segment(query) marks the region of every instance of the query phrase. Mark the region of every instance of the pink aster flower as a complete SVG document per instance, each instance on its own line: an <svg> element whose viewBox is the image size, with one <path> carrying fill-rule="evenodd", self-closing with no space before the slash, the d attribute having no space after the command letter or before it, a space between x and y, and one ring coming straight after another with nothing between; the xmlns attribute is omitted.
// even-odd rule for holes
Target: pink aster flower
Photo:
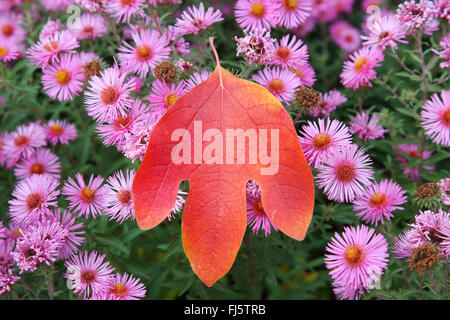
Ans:
<svg viewBox="0 0 450 320"><path fill-rule="evenodd" d="M177 84L174 83L168 84L164 81L159 80L155 80L152 85L150 94L147 99L150 101L150 106L152 109L152 111L159 115L163 114L181 97L187 92L185 82L181 81Z"/></svg>
<svg viewBox="0 0 450 320"><path fill-rule="evenodd" d="M182 73L187 73L193 68L193 64L188 61L183 60L185 59L179 58L175 63L175 67Z"/></svg>
<svg viewBox="0 0 450 320"><path fill-rule="evenodd" d="M450 1L448 0L435 0L435 4L437 12L437 16L442 19L446 19L449 24L450 22Z"/></svg>
<svg viewBox="0 0 450 320"><path fill-rule="evenodd" d="M64 120L49 120L47 124L44 128L46 132L46 138L52 145L56 145L58 142L62 144L67 144L73 140L77 137L77 131L75 125L71 124Z"/></svg>
<svg viewBox="0 0 450 320"><path fill-rule="evenodd" d="M105 6L107 2L107 0L75 0L75 4L76 4L87 11L92 13L101 12Z"/></svg>
<svg viewBox="0 0 450 320"><path fill-rule="evenodd" d="M15 241L11 239L5 239L7 240L2 239L4 240L0 240L0 273L1 273L13 267L14 265L14 260L12 254L11 254L14 249L15 243Z"/></svg>
<svg viewBox="0 0 450 320"><path fill-rule="evenodd" d="M65 266L67 267L67 273L64 274L64 277L71 281L71 288L75 291L73 292L84 296L85 298L90 296L107 292L110 283L113 279L113 274L114 268L110 266L110 263L105 260L106 255L100 255L95 250L90 253L86 251L75 256L65 262Z"/></svg>
<svg viewBox="0 0 450 320"><path fill-rule="evenodd" d="M68 208L77 213L79 217L84 215L87 220L90 214L94 218L98 215L102 215L102 209L104 209L106 204L105 197L107 190L102 184L104 180L101 176L94 177L94 174L91 175L88 184L86 184L81 173L76 173L76 182L71 178L69 177L62 190L62 194L65 195L69 202Z"/></svg>
<svg viewBox="0 0 450 320"><path fill-rule="evenodd" d="M278 19L277 11L277 6L276 2L268 0L237 0L235 7L235 14L236 20L240 27L245 30L260 30L264 29L269 30L277 25Z"/></svg>
<svg viewBox="0 0 450 320"><path fill-rule="evenodd" d="M382 127L382 126L378 124L379 118L375 113L370 116L368 112L362 112L356 115L352 120L350 124L350 132L353 134L357 134L358 138L364 141L370 140L374 140L379 138L383 138L384 133L388 131Z"/></svg>
<svg viewBox="0 0 450 320"><path fill-rule="evenodd" d="M323 188L329 200L340 202L351 202L356 197L364 193L364 187L372 183L374 173L370 166L372 162L368 156L364 153L364 149L358 149L358 145L352 145L340 149L335 152L329 157L318 167L317 184L319 188Z"/></svg>
<svg viewBox="0 0 450 320"><path fill-rule="evenodd" d="M143 121L147 116L148 110L148 106L141 101L141 100L136 99L132 106L125 115L120 115L117 119L110 123L100 124L98 125L96 130L99 134L103 143L107 146L111 145L115 145L120 147L125 141L125 134L131 131L136 122Z"/></svg>
<svg viewBox="0 0 450 320"><path fill-rule="evenodd" d="M450 206L450 178L443 178L437 182L440 188L442 199L443 204L447 206Z"/></svg>
<svg viewBox="0 0 450 320"><path fill-rule="evenodd" d="M65 12L67 9L73 2L72 0L41 0L40 2L46 10L57 12Z"/></svg>
<svg viewBox="0 0 450 320"><path fill-rule="evenodd" d="M14 170L15 175L18 180L22 180L27 178L33 175L39 175L46 174L51 176L55 179L59 181L61 169L61 164L58 157L49 150L42 148L38 148L34 154L29 157L24 159L17 164Z"/></svg>
<svg viewBox="0 0 450 320"><path fill-rule="evenodd" d="M327 93L319 93L320 100L320 104L311 111L311 116L316 117L321 114L326 117L340 105L343 103L347 102L347 98L341 93L337 90L334 89Z"/></svg>
<svg viewBox="0 0 450 320"><path fill-rule="evenodd" d="M334 0L333 3L335 10L337 10L339 12L351 13L353 9L353 7L355 0Z"/></svg>
<svg viewBox="0 0 450 320"><path fill-rule="evenodd" d="M336 20L339 14L339 10L334 6L333 5L334 0L330 0L326 1L322 0L312 0L311 20L313 20L318 23L327 23Z"/></svg>
<svg viewBox="0 0 450 320"><path fill-rule="evenodd" d="M247 225L252 228L253 234L257 234L261 228L264 232L266 237L271 233L271 228L273 227L275 231L279 230L272 224L267 215L263 207L261 197L261 193L258 186L252 186L252 184L256 184L253 180L247 190ZM250 187L250 191L248 190Z"/></svg>
<svg viewBox="0 0 450 320"><path fill-rule="evenodd" d="M14 275L14 270L12 269L8 269L3 272L0 272L0 295L10 291L11 290L11 286L15 284L16 281L20 279L20 277Z"/></svg>
<svg viewBox="0 0 450 320"><path fill-rule="evenodd" d="M400 167L404 167L408 165L409 160L403 155L405 154L414 159L420 158L424 160L428 158L432 155L433 151L425 150L421 153L417 144L399 144L393 148L397 155L397 158L400 162ZM403 173L405 176L410 178L411 180L416 181L420 180L420 172L419 168L415 167L409 167L404 170ZM432 171L434 168L433 166L421 165L424 170Z"/></svg>
<svg viewBox="0 0 450 320"><path fill-rule="evenodd" d="M284 102L288 105L290 105L290 101L293 99L295 90L300 86L300 80L295 74L288 70L284 70L277 67L273 68L266 68L260 71L253 76L253 80L263 86L267 89L278 99Z"/></svg>
<svg viewBox="0 0 450 320"><path fill-rule="evenodd" d="M362 218L363 222L368 222L377 226L379 221L383 225L385 220L390 221L393 216L392 212L396 210L403 210L402 204L406 203L405 191L395 182L384 179L378 184L374 184L368 185L364 193L355 199L353 203L353 209L358 217Z"/></svg>
<svg viewBox="0 0 450 320"><path fill-rule="evenodd" d="M46 144L45 137L45 133L42 127L36 123L29 123L31 124L18 126L15 131L8 135L3 142L1 150L2 155L5 157L6 167L11 169L20 159L30 157L34 153L36 148L42 147Z"/></svg>
<svg viewBox="0 0 450 320"><path fill-rule="evenodd" d="M316 81L316 73L315 71L309 63L305 62L304 62L295 67L291 67L290 70L291 71L300 79L300 86L305 86L312 87Z"/></svg>
<svg viewBox="0 0 450 320"><path fill-rule="evenodd" d="M83 90L84 78L82 67L78 56L67 54L63 54L60 59L58 65L49 65L43 69L42 82L44 89L49 96L54 99L56 98L60 101L72 100L74 96L78 96L81 91Z"/></svg>
<svg viewBox="0 0 450 320"><path fill-rule="evenodd" d="M198 35L201 31L206 29L210 26L215 23L223 20L222 13L219 9L215 11L212 7L208 8L206 11L202 2L201 2L198 8L194 6L188 7L182 14L180 18L177 18L175 28L178 35L182 35L191 34Z"/></svg>
<svg viewBox="0 0 450 320"><path fill-rule="evenodd" d="M411 32L416 33L418 29L425 29L430 27L434 23L437 13L437 9L432 1L425 0L421 0L417 4L415 0L410 0L400 4L396 12L396 16L400 22L404 25L407 30Z"/></svg>
<svg viewBox="0 0 450 320"><path fill-rule="evenodd" d="M7 155L3 153L5 152L3 150L5 145L7 141L11 139L10 137L10 133L8 132L4 132L0 133L0 165L5 166L7 161Z"/></svg>
<svg viewBox="0 0 450 320"><path fill-rule="evenodd" d="M72 23L74 24L71 30L76 37L80 40L85 39L92 39L97 37L101 37L108 33L108 29L106 20L102 16L98 14L84 13L77 19Z"/></svg>
<svg viewBox="0 0 450 320"><path fill-rule="evenodd" d="M59 259L67 259L74 255L78 251L78 247L85 241L84 235L85 231L79 229L84 227L84 223L76 223L75 218L69 211L61 211L59 207L47 218L49 225L58 225L63 231L63 236L61 240L61 244L58 250L58 255Z"/></svg>
<svg viewBox="0 0 450 320"><path fill-rule="evenodd" d="M111 122L118 119L119 115L125 116L127 110L133 102L131 95L131 93L134 89L134 81L126 79L128 74L124 72L116 65L100 72L100 76L92 76L89 81L88 89L84 92L87 114L100 122Z"/></svg>
<svg viewBox="0 0 450 320"><path fill-rule="evenodd" d="M277 41L275 39L271 38L270 33L264 29L260 30L252 31L245 33L245 37L241 38L235 37L234 39L237 43L237 55L242 54L247 62L256 66L269 63L271 60L275 51L274 43Z"/></svg>
<svg viewBox="0 0 450 320"><path fill-rule="evenodd" d="M361 4L363 10L366 12L369 7L372 6L382 6L383 0L363 0Z"/></svg>
<svg viewBox="0 0 450 320"><path fill-rule="evenodd" d="M363 292L371 289L374 280L378 280L388 265L388 243L382 234L377 234L374 229L371 229L364 225L355 227L344 227L344 231L342 235L335 233L334 237L327 245L326 249L328 253L325 256L325 263L327 268L332 270L329 273L334 282L332 286L336 287L341 299L353 299L358 298Z"/></svg>
<svg viewBox="0 0 450 320"><path fill-rule="evenodd" d="M25 40L26 36L26 30L20 25L24 25L23 16L12 12L2 12L0 15L0 39L11 40L17 44Z"/></svg>
<svg viewBox="0 0 450 320"><path fill-rule="evenodd" d="M133 33L132 37L135 44L135 48L126 42L120 47L118 56L121 62L122 67L131 72L137 72L141 78L145 78L148 73L160 62L168 60L170 51L166 37L161 37L157 30L143 29L138 32Z"/></svg>
<svg viewBox="0 0 450 320"><path fill-rule="evenodd" d="M425 134L431 138L436 143L441 144L447 147L450 147L450 90L443 90L441 93L441 99L437 93L432 96L430 100L426 101L420 116L421 116L422 124L425 130Z"/></svg>
<svg viewBox="0 0 450 320"><path fill-rule="evenodd" d="M11 195L15 198L8 201L9 205L9 214L13 222L25 226L29 224L34 223L49 215L50 211L49 207L57 206L57 197L60 192L57 188L59 184L54 178L48 175L32 175L32 176L18 183Z"/></svg>
<svg viewBox="0 0 450 320"><path fill-rule="evenodd" d="M300 25L310 16L311 12L312 5L311 0L300 0L302 1L294 0L276 0L277 9L277 15L279 16L278 25L290 29L296 28Z"/></svg>
<svg viewBox="0 0 450 320"><path fill-rule="evenodd" d="M170 48L170 56L175 51L180 55L190 55L191 51L190 50L190 43L185 40L184 38L180 37L179 38L175 28L176 27L170 26L163 33L166 37L168 44Z"/></svg>
<svg viewBox="0 0 450 320"><path fill-rule="evenodd" d="M414 248L420 245L412 243L412 239L414 231L413 229L408 229L401 233L402 234L397 235L392 246L392 251L394 254L396 258L409 258L411 255Z"/></svg>
<svg viewBox="0 0 450 320"><path fill-rule="evenodd" d="M341 82L346 88L350 88L356 90L361 87L370 87L373 85L369 82L377 77L375 69L373 68L381 66L380 62L384 61L384 56L381 50L375 48L371 49L364 47L351 55L350 60L345 62L343 71L340 76L341 78Z"/></svg>
<svg viewBox="0 0 450 320"><path fill-rule="evenodd" d="M175 215L179 213L185 204L186 202L185 198L187 197L187 193L180 190L179 189L177 196L174 207L172 209L167 218L169 222L175 219Z"/></svg>
<svg viewBox="0 0 450 320"><path fill-rule="evenodd" d="M120 147L119 150L123 152L125 156L133 161L139 158L141 161L146 153L151 132L154 126L157 122L161 116L153 112L149 112L145 120L146 121L140 121L135 124L129 132L125 133L124 142Z"/></svg>
<svg viewBox="0 0 450 320"><path fill-rule="evenodd" d="M443 255L450 253L447 248L442 247L442 241L450 241L450 228L448 228L450 225L450 213L440 209L436 212L429 210L424 212L420 211L420 214L415 217L415 222L410 226L419 232L421 238L426 239L426 240L440 248Z"/></svg>
<svg viewBox="0 0 450 320"><path fill-rule="evenodd" d="M118 171L113 175L108 178L107 183L108 181L107 191L105 195L106 206L105 210L105 214L109 216L109 217L121 223L126 220L135 220L135 215L133 197L131 188L136 172L135 170L126 170L124 175L124 171Z"/></svg>
<svg viewBox="0 0 450 320"><path fill-rule="evenodd" d="M190 91L191 90L196 86L205 81L210 77L211 74L212 73L206 70L203 70L201 73L195 72L192 74L190 78L185 81L185 86L186 92Z"/></svg>
<svg viewBox="0 0 450 320"><path fill-rule="evenodd" d="M75 49L79 47L79 43L77 39L72 34L70 31L64 30L66 31L57 32L52 36L42 39L37 43L32 46L26 51L27 57L31 59L31 63L39 67L42 66L46 66L50 63L55 63L59 62L59 54L63 52L70 53L75 53Z"/></svg>
<svg viewBox="0 0 450 320"><path fill-rule="evenodd" d="M384 51L387 47L391 47L393 49L397 49L397 42L403 43L407 43L407 41L403 40L406 36L406 32L403 25L396 16L388 15L380 17L382 18L372 21L374 22L368 25L369 32L368 36L362 36L361 38L365 40L364 45L370 47L377 47Z"/></svg>
<svg viewBox="0 0 450 320"><path fill-rule="evenodd" d="M142 9L145 4L145 0L129 0L125 1L121 0L109 0L105 2L104 8L105 12L115 19L116 19L117 23L121 23L121 22L129 24L132 17L137 16L143 16L144 14Z"/></svg>
<svg viewBox="0 0 450 320"><path fill-rule="evenodd" d="M19 224L12 221L10 221L7 227L6 236L7 240L11 240L15 241L16 240L21 236L21 232L22 228Z"/></svg>
<svg viewBox="0 0 450 320"><path fill-rule="evenodd" d="M106 300L138 300L138 299L146 296L146 290L144 284L140 283L140 278L134 278L133 276L126 273L123 276L118 273L111 279L106 295Z"/></svg>
<svg viewBox="0 0 450 320"><path fill-rule="evenodd" d="M42 40L47 38L52 37L63 28L63 24L62 24L59 19L54 21L50 18L49 17L47 23L43 26L39 34L39 39Z"/></svg>
<svg viewBox="0 0 450 320"><path fill-rule="evenodd" d="M308 58L309 58L308 49L301 39L297 39L297 38L294 34L290 40L290 35L288 34L281 39L279 44L276 44L275 49L272 60L269 64L281 66L283 68L297 67L303 63L307 62Z"/></svg>
<svg viewBox="0 0 450 320"><path fill-rule="evenodd" d="M443 50L442 51L438 51L434 49L432 51L438 55L442 59L446 61L440 63L440 67L443 69L446 68L450 68L450 33L443 37L440 42L440 46Z"/></svg>
<svg viewBox="0 0 450 320"><path fill-rule="evenodd" d="M296 35L300 37L305 37L313 31L316 25L315 21L312 19L308 19L300 25L296 28L295 28L291 31Z"/></svg>
<svg viewBox="0 0 450 320"><path fill-rule="evenodd" d="M308 121L307 125L303 126L300 132L302 134L299 138L304 154L310 166L318 167L321 164L322 160L326 161L333 153L342 148L347 147L352 143L352 139L347 127L341 122L337 120L330 120L328 117L327 120L322 119L318 119L318 123Z"/></svg>
<svg viewBox="0 0 450 320"><path fill-rule="evenodd" d="M59 249L63 244L67 231L61 228L60 224L50 223L52 222L46 220L29 226L22 231L22 235L17 239L15 249L12 255L18 266L21 272L26 271L35 271L38 265L42 263L49 265L59 259Z"/></svg>
<svg viewBox="0 0 450 320"><path fill-rule="evenodd" d="M352 52L356 50L360 47L361 43L361 35L358 29L354 27L346 21L335 21L330 27L330 34L334 43L347 53Z"/></svg>
<svg viewBox="0 0 450 320"><path fill-rule="evenodd" d="M7 62L14 60L16 60L19 56L19 47L12 41L13 40L0 38L0 61Z"/></svg>

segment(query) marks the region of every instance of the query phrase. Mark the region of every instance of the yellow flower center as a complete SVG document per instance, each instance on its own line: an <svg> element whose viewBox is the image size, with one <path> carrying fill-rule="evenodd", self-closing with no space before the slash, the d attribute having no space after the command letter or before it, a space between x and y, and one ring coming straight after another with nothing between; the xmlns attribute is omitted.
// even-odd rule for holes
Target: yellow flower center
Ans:
<svg viewBox="0 0 450 320"><path fill-rule="evenodd" d="M136 55L139 61L146 61L153 57L153 52L151 48L145 45L137 47L136 51Z"/></svg>
<svg viewBox="0 0 450 320"><path fill-rule="evenodd" d="M64 131L64 130L60 125L56 124L55 124L49 127L49 129L50 133L56 136L60 136Z"/></svg>
<svg viewBox="0 0 450 320"><path fill-rule="evenodd" d="M373 194L369 201L370 208L371 207L379 208L387 204L387 199L388 201L386 194L376 192L378 193Z"/></svg>
<svg viewBox="0 0 450 320"><path fill-rule="evenodd" d="M114 123L114 127L118 130L123 130L127 128L128 128L132 121L131 117L128 115L124 115L126 116L119 115L117 120Z"/></svg>
<svg viewBox="0 0 450 320"><path fill-rule="evenodd" d="M328 148L330 146L332 141L331 136L327 133L319 133L313 138L312 143L314 148L318 150L324 150Z"/></svg>
<svg viewBox="0 0 450 320"><path fill-rule="evenodd" d="M283 82L279 79L272 79L268 84L268 89L273 93L278 94L283 92L285 88L285 86Z"/></svg>
<svg viewBox="0 0 450 320"><path fill-rule="evenodd" d="M303 76L303 72L301 68L296 68L292 67L290 70L296 74L298 78L302 78Z"/></svg>
<svg viewBox="0 0 450 320"><path fill-rule="evenodd" d="M21 147L22 146L27 145L29 144L29 140L27 136L22 135L17 137L14 140L14 142L17 147Z"/></svg>
<svg viewBox="0 0 450 320"><path fill-rule="evenodd" d="M7 36L11 36L13 34L14 30L14 26L10 24L5 24L4 26L3 24L2 31L3 35Z"/></svg>
<svg viewBox="0 0 450 320"><path fill-rule="evenodd" d="M261 197L254 202L252 207L253 207L255 214L259 216L266 216L266 214L262 204Z"/></svg>
<svg viewBox="0 0 450 320"><path fill-rule="evenodd" d="M43 174L44 172L44 166L43 168L42 164L38 163L34 163L30 168L30 173L33 174Z"/></svg>
<svg viewBox="0 0 450 320"><path fill-rule="evenodd" d="M353 180L355 176L356 172L354 165L350 163L341 163L341 164L337 166L335 174L336 174L337 179L343 182L349 182Z"/></svg>
<svg viewBox="0 0 450 320"><path fill-rule="evenodd" d="M81 189L80 194L81 199L85 202L90 202L94 201L95 197L95 191L93 190L89 187L83 187L85 188Z"/></svg>
<svg viewBox="0 0 450 320"><path fill-rule="evenodd" d="M257 18L261 18L265 15L266 11L266 7L261 3L256 2L252 4L250 14L253 16Z"/></svg>
<svg viewBox="0 0 450 320"><path fill-rule="evenodd" d="M56 73L55 77L56 81L61 85L65 85L66 84L71 80L71 76L69 72L65 69L61 69Z"/></svg>
<svg viewBox="0 0 450 320"><path fill-rule="evenodd" d="M165 106L168 108L174 104L179 98L179 96L178 95L174 93L169 93L165 98Z"/></svg>
<svg viewBox="0 0 450 320"><path fill-rule="evenodd" d="M40 207L43 202L44 199L43 199L42 195L41 195L37 193L31 193L33 194L29 194L26 199L26 203L28 210L32 210L37 208Z"/></svg>
<svg viewBox="0 0 450 320"><path fill-rule="evenodd" d="M4 47L0 47L0 57L3 57L7 55L8 54L8 50Z"/></svg>
<svg viewBox="0 0 450 320"><path fill-rule="evenodd" d="M110 86L103 89L102 90L100 94L100 95L102 102L106 104L107 105L111 105L118 101L119 96L118 92L115 87Z"/></svg>
<svg viewBox="0 0 450 320"><path fill-rule="evenodd" d="M125 190L122 190L118 192L117 195L118 200L124 205L126 205L130 204L131 200L131 193L129 191Z"/></svg>
<svg viewBox="0 0 450 320"><path fill-rule="evenodd" d="M364 250L358 245L349 245L346 249L344 253L344 258L347 263L352 267L359 266L362 264L364 257Z"/></svg>
<svg viewBox="0 0 450 320"><path fill-rule="evenodd" d="M444 125L448 127L450 127L450 108L448 108L442 112L441 115L441 120Z"/></svg>
<svg viewBox="0 0 450 320"><path fill-rule="evenodd" d="M128 6L132 5L135 1L136 0L120 0L121 4L124 6Z"/></svg>
<svg viewBox="0 0 450 320"><path fill-rule="evenodd" d="M285 62L292 56L292 52L288 47L284 46L279 46L281 47L278 47L275 53L276 58L277 58Z"/></svg>
<svg viewBox="0 0 450 320"><path fill-rule="evenodd" d="M116 296L122 297L127 295L129 290L128 289L128 288L121 283L120 282L116 284L115 284L111 290L110 289L110 293Z"/></svg>
<svg viewBox="0 0 450 320"><path fill-rule="evenodd" d="M57 41L50 41L49 43L44 45L44 49L49 52L53 52L54 51L58 48L59 44Z"/></svg>
<svg viewBox="0 0 450 320"><path fill-rule="evenodd" d="M295 10L298 6L298 0L283 0L283 7L284 5L285 9L290 10Z"/></svg>
<svg viewBox="0 0 450 320"><path fill-rule="evenodd" d="M354 70L358 72L362 72L367 66L369 62L368 58L364 57L361 57L357 59L354 64Z"/></svg>

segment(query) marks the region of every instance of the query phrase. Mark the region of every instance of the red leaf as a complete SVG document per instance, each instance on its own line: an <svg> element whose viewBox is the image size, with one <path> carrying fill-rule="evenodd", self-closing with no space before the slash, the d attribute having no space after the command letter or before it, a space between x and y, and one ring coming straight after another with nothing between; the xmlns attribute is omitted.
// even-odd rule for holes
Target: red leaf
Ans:
<svg viewBox="0 0 450 320"><path fill-rule="evenodd" d="M166 219L174 204L181 181L188 180L191 185L182 218L182 239L184 249L194 271L206 285L211 286L229 271L240 247L246 228L246 182L252 178L260 185L264 210L271 221L278 229L294 239L303 240L311 219L314 205L314 191L313 178L302 151L291 118L278 100L262 86L233 76L219 65L209 79L197 86L171 106L152 131L147 152L134 180L133 189L137 223L141 229L151 229ZM259 156L254 164L249 163L250 147L238 150L236 142L232 148L226 149L226 129L254 130L260 134L265 128L268 133L267 155L274 155L276 148L271 148L271 142L277 139L270 129L277 129L279 133L279 161L274 157L271 164L264 165ZM181 140L172 141L172 134L177 129L186 129L193 141L190 152L179 154L192 159L192 164L175 164L171 154ZM204 152L213 142L220 141L222 135L225 151L224 164L193 163L199 155L200 146ZM209 129L217 129L211 140L195 144L195 126L202 135ZM262 170L278 166L279 170L273 175L262 174ZM245 154L245 164L237 164L238 157ZM233 149L235 155L226 154ZM199 131L199 122L203 127ZM227 159L234 164L227 164Z"/></svg>

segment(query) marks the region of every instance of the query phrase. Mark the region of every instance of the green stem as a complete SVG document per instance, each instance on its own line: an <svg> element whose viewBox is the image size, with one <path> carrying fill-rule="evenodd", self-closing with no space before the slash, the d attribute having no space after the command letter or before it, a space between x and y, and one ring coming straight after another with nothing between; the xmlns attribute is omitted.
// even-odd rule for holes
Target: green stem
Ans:
<svg viewBox="0 0 450 320"><path fill-rule="evenodd" d="M53 286L51 282L49 280L48 274L47 274L45 266L41 266L41 270L43 273L44 277L46 281L47 286L50 300L54 300L53 295Z"/></svg>
<svg viewBox="0 0 450 320"><path fill-rule="evenodd" d="M20 281L27 290L38 300L40 300L39 296L36 293L23 279L24 278L20 278Z"/></svg>

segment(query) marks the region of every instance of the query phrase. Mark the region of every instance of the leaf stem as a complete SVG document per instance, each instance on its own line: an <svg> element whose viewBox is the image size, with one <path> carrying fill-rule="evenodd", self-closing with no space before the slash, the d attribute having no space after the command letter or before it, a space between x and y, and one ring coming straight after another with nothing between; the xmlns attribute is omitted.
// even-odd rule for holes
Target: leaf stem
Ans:
<svg viewBox="0 0 450 320"><path fill-rule="evenodd" d="M50 300L54 300L53 295L53 282L52 284L49 280L48 274L47 274L45 266L41 266L41 271L42 271L47 284L48 291Z"/></svg>
<svg viewBox="0 0 450 320"><path fill-rule="evenodd" d="M391 50L392 54L395 59L403 68L406 71L418 80L422 80L421 79L420 75L414 72L406 66L397 54L394 49L391 48Z"/></svg>
<svg viewBox="0 0 450 320"><path fill-rule="evenodd" d="M149 0L145 1L147 2L148 8L152 17L152 18L154 21L158 31L161 36L163 35L159 22L158 15L157 13L152 7Z"/></svg>
<svg viewBox="0 0 450 320"><path fill-rule="evenodd" d="M38 300L40 300L39 296L36 293L23 279L24 278L20 278L20 281L27 290Z"/></svg>

